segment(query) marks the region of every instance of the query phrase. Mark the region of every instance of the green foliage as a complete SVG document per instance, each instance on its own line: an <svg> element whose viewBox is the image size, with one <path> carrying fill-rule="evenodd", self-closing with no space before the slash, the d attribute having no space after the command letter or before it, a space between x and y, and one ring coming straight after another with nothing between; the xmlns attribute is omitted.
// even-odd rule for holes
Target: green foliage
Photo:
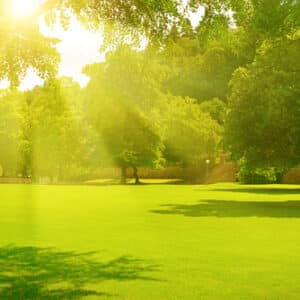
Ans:
<svg viewBox="0 0 300 300"><path fill-rule="evenodd" d="M26 96L26 102L23 106L23 146L22 150L24 167L23 168L23 173L33 176L34 178L45 177L49 177L53 180L60 180L77 175L75 166L79 167L84 160L82 148L82 142L79 129L74 115L71 108L62 92L63 88L59 81L48 81L43 88L36 87L33 91L28 92Z"/></svg>
<svg viewBox="0 0 300 300"><path fill-rule="evenodd" d="M223 44L228 43L229 33L230 32L229 28L230 22L229 18L223 14L216 14L208 9L206 9L204 17L198 26L197 31L199 41L202 49L209 49L213 44L222 42Z"/></svg>
<svg viewBox="0 0 300 300"><path fill-rule="evenodd" d="M54 39L42 36L39 30L39 26L40 16L44 17L49 24L53 24L59 19L64 27L68 27L71 18L74 14L78 19L90 29L97 29L102 26L104 29L103 33L106 38L105 46L109 48L110 44L120 44L120 41L141 39L144 34L153 39L163 35L172 20L180 23L181 16L178 12L178 1L174 0L162 0L141 1L137 0L123 1L88 1L66 0L42 1L41 7L34 15L29 18L21 19L13 19L10 13L9 8L11 4L9 0L0 0L0 79L8 78L12 86L16 87L24 77L29 67L31 67L43 78L47 80L56 76L59 59L55 46L58 41Z"/></svg>
<svg viewBox="0 0 300 300"><path fill-rule="evenodd" d="M217 98L213 98L213 99L202 102L200 106L203 111L209 113L211 117L215 120L221 125L223 125L225 120L226 112L226 104L221 100Z"/></svg>
<svg viewBox="0 0 300 300"><path fill-rule="evenodd" d="M44 11L49 22L54 22L57 16L57 12L62 23L67 27L70 19L70 11L76 15L83 24L90 28L99 28L99 24L104 27L104 32L106 45L115 44L120 45L120 43L132 38L140 39L142 35L146 35L151 39L156 39L164 36L169 27L170 23L180 23L182 19L181 15L178 11L178 6L181 2L177 0L137 0L121 1L117 0L107 1L103 0L97 1L81 0L83 1L73 0L56 0L54 1L46 1L43 7L42 11Z"/></svg>
<svg viewBox="0 0 300 300"><path fill-rule="evenodd" d="M76 178L92 173L93 169L105 166L133 167L136 175L136 167L157 167L163 165L200 166L207 157L213 160L219 151L229 150L235 160L245 159L247 165L241 167L240 178L245 181L274 182L275 170L285 170L300 163L300 92L299 62L300 44L299 1L261 0L191 0L184 9L178 0L124 1L88 1L62 0L44 1L38 11L29 18L11 20L8 11L8 0L1 0L0 37L0 79L9 78L11 91L4 94L0 100L0 162L5 174L65 179ZM55 79L59 57L55 48L57 41L42 36L39 31L39 19L42 15L50 25L59 20L66 29L73 15L91 30L102 28L107 52L105 62L88 66L83 70L92 79L84 90L67 78ZM47 81L44 86L24 94L15 90L30 67ZM195 9L200 5L204 5L205 13L197 28L193 28L186 14L189 9ZM134 50L134 44L147 38L149 43L145 50Z"/></svg>
<svg viewBox="0 0 300 300"><path fill-rule="evenodd" d="M58 41L52 38L47 38L40 33L38 16L34 16L28 20L28 18L19 20L13 19L8 10L10 3L6 0L0 0L0 7L1 11L0 16L0 80L7 78L10 82L12 87L17 87L26 74L29 67L33 68L41 78L48 79L55 77L60 59L55 47Z"/></svg>
<svg viewBox="0 0 300 300"><path fill-rule="evenodd" d="M178 164L184 166L196 166L202 165L206 158L210 157L214 157L218 148L221 132L221 127L206 113L202 111L200 106L193 99L176 97L169 97L164 114L162 116L161 127L163 130L163 137L166 148L165 153L168 163Z"/></svg>
<svg viewBox="0 0 300 300"><path fill-rule="evenodd" d="M121 167L138 167L142 166L147 167L159 167L163 161L162 156L163 145L160 137L155 129L147 119L137 112L121 107L117 109L108 116L111 119L110 126L103 128L101 133L107 150L117 165Z"/></svg>
<svg viewBox="0 0 300 300"><path fill-rule="evenodd" d="M239 68L234 74L231 82L232 92L230 98L229 107L230 111L227 117L226 132L226 138L231 150L235 155L240 157L245 156L251 165L255 167L282 167L286 168L292 165L299 163L300 155L299 148L300 150L299 138L300 134L299 85L300 80L299 73L299 55L300 45L299 40L293 40L285 38L273 41L265 42L259 50L255 60L249 68Z"/></svg>
<svg viewBox="0 0 300 300"><path fill-rule="evenodd" d="M0 164L2 168L2 175L7 176L16 176L18 173L18 168L20 161L19 152L18 152L20 145L20 116L19 111L22 94L15 91L4 93L0 98L0 160Z"/></svg>
<svg viewBox="0 0 300 300"><path fill-rule="evenodd" d="M279 182L282 176L283 172L282 170L279 170L273 167L261 168L254 167L250 165L249 164L244 157L239 162L239 171L237 175L239 180L241 183L250 184L270 184Z"/></svg>
<svg viewBox="0 0 300 300"><path fill-rule="evenodd" d="M215 97L225 100L228 92L228 83L234 70L238 65L239 60L233 52L227 43L222 40L210 44L208 48L203 46L196 37L181 37L176 39L169 39L165 47L161 52L161 62L169 68L168 78L164 83L164 90L178 96L195 98L200 102L211 99Z"/></svg>
<svg viewBox="0 0 300 300"><path fill-rule="evenodd" d="M102 165L106 165L112 162L121 167L129 167L150 166L155 167L160 165L162 161L161 154L163 147L159 133L154 124L151 123L149 118L152 110L156 108L160 96L159 83L161 75L155 64L149 65L141 54L125 46L120 48L115 52L109 54L105 63L92 65L86 68L86 72L91 76L91 80L84 94L86 105L86 115L94 131L95 139L94 157L96 156Z"/></svg>
<svg viewBox="0 0 300 300"><path fill-rule="evenodd" d="M85 92L87 116L98 137L95 150L104 162L112 155L112 160L120 166L150 166L154 167L163 163L162 152L165 147L164 155L168 164L193 165L203 162L205 157L214 156L220 139L221 128L208 114L203 112L196 101L164 94L161 89L169 71L167 66L161 66L157 63L158 59L155 51L148 49L143 53L136 52L127 47L122 47L108 55L105 63L87 67L86 71L92 78Z"/></svg>

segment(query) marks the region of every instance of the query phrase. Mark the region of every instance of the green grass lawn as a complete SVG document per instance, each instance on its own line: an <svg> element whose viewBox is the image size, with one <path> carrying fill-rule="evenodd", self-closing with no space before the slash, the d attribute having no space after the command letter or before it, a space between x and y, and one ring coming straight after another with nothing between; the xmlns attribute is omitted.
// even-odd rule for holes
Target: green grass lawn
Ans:
<svg viewBox="0 0 300 300"><path fill-rule="evenodd" d="M137 300L216 299L300 299L300 186L246 186L230 184L219 184L207 186L187 185L96 186L60 186L0 185L0 300L20 299L133 299Z"/></svg>

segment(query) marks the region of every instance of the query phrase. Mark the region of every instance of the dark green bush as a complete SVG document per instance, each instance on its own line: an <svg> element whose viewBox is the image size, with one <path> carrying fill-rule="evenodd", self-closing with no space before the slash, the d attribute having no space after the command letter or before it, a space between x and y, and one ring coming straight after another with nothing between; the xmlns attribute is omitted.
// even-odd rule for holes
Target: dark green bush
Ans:
<svg viewBox="0 0 300 300"><path fill-rule="evenodd" d="M237 175L238 176L238 180L242 183L249 184L269 184L276 183L280 182L280 181L282 177L282 170L280 170L274 167L269 167L261 168L250 166L244 158L239 161L239 171Z"/></svg>

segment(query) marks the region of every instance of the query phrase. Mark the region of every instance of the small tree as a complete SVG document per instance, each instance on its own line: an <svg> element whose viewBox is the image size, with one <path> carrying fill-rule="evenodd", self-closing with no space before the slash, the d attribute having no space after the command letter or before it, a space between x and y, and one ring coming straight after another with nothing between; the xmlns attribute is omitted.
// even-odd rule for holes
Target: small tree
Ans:
<svg viewBox="0 0 300 300"><path fill-rule="evenodd" d="M105 144L114 161L122 169L122 183L126 183L126 170L128 167L132 167L136 185L139 183L138 167L157 167L163 162L162 155L163 145L160 137L152 124L140 113L136 111L126 109L123 107L119 107L113 114L109 116L110 120L109 125L103 129L102 136Z"/></svg>

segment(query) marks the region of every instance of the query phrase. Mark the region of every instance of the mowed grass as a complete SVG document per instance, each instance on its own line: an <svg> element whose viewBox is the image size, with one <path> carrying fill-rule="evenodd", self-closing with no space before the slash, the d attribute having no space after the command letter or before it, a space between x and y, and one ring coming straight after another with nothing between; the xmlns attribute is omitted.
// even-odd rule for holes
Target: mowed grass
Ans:
<svg viewBox="0 0 300 300"><path fill-rule="evenodd" d="M188 299L300 299L300 186L275 185L271 186L247 186L232 184L217 184L208 186L186 185L97 186L49 186L27 185L0 185L0 299L133 299L137 300L150 299Z"/></svg>

